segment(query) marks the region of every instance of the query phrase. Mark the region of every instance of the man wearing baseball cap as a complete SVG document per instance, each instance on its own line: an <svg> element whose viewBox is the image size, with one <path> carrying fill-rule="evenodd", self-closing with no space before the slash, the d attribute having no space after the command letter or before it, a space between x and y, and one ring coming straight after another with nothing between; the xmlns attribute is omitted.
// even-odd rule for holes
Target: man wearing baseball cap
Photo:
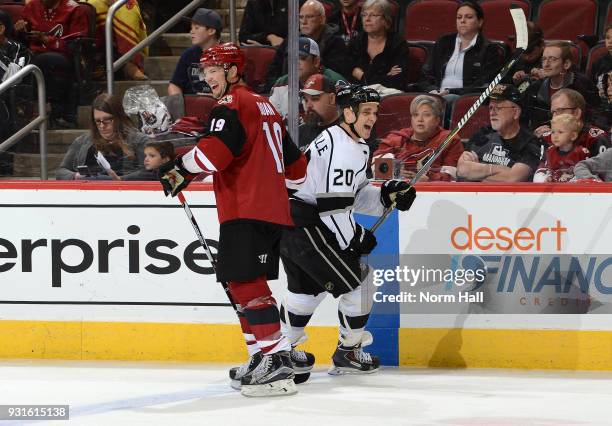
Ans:
<svg viewBox="0 0 612 426"><path fill-rule="evenodd" d="M542 154L542 148L540 142L528 129L521 127L520 120L522 109L522 96L516 87L510 84L499 84L491 91L489 105L490 125L483 128L471 137L462 156L458 159L457 172L458 180L498 182L513 182L530 181L540 161Z"/></svg>
<svg viewBox="0 0 612 426"><path fill-rule="evenodd" d="M300 91L301 98L304 111L304 123L299 126L299 145L300 149L304 149L323 131L329 127L339 123L339 112L336 104L335 85L333 81L327 77L321 74L314 74L306 80L303 87Z"/></svg>
<svg viewBox="0 0 612 426"><path fill-rule="evenodd" d="M298 66L300 87L302 87L307 79L315 74L323 74L334 83L344 79L341 75L330 69L324 67L321 63L320 52L318 44L313 40L307 37L300 37L298 42L299 50L299 62ZM288 76L284 75L277 80L272 89L270 100L272 104L276 107L281 116L286 117L288 110Z"/></svg>
<svg viewBox="0 0 612 426"><path fill-rule="evenodd" d="M210 93L210 89L201 76L199 63L202 52L211 47L218 44L221 36L222 28L222 23L221 18L218 13L213 10L205 8L198 8L191 19L191 27L190 34L192 42L192 46L181 55L169 84L168 89L168 95L181 94L185 94Z"/></svg>

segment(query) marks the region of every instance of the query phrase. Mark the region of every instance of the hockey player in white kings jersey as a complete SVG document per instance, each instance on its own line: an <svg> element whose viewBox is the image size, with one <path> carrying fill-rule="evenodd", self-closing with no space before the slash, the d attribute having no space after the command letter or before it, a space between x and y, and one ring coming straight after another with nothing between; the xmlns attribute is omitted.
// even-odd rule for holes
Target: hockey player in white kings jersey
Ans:
<svg viewBox="0 0 612 426"><path fill-rule="evenodd" d="M304 329L318 305L330 293L337 299L340 324L339 344L332 358L333 364L329 374L370 373L380 368L378 358L362 351L362 347L372 343L372 335L364 330L372 305L362 300L362 282L367 283L361 273L360 257L370 253L376 246L376 238L372 233L355 222L352 211L380 216L384 209L394 203L399 210L409 210L417 194L406 182L395 180L386 181L381 188L369 184L366 174L370 150L364 139L368 138L377 119L380 98L376 90L354 86L338 89L337 98L341 113L341 123L325 130L311 143L306 152L308 164L306 181L290 196L291 214L296 227L283 232L281 243L281 258L288 277L288 294L281 307L282 332L291 339L293 349L290 354L296 372L310 370L314 363L314 355L294 348L307 339Z"/></svg>

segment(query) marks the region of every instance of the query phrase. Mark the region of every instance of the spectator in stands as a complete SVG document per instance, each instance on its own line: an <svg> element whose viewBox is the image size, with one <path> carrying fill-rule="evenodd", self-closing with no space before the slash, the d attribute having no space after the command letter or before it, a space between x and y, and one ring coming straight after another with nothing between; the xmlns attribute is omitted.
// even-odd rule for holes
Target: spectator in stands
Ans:
<svg viewBox="0 0 612 426"><path fill-rule="evenodd" d="M361 14L364 32L359 34L351 42L348 49L352 68L351 77L354 82L364 85L379 84L386 87L402 90L405 84L405 80L408 64L408 46L405 40L393 31L393 19L391 5L387 0L366 0L362 7Z"/></svg>
<svg viewBox="0 0 612 426"><path fill-rule="evenodd" d="M538 183L545 182L569 182L574 176L574 166L579 162L589 157L589 151L584 147L576 143L582 124L574 115L568 114L561 114L554 116L551 122L552 129L551 133L552 145L547 149L545 162L542 167L538 169L534 175L533 181Z"/></svg>
<svg viewBox="0 0 612 426"><path fill-rule="evenodd" d="M601 102L604 107L602 109L607 115L612 115L611 101L610 101L607 89L609 86L609 77L612 72L612 23L608 23L605 28L604 32L605 38L605 46L608 52L602 56L593 64L592 71L593 80L596 85Z"/></svg>
<svg viewBox="0 0 612 426"><path fill-rule="evenodd" d="M335 83L329 78L321 74L314 74L307 79L300 91L304 112L304 123L299 126L299 148L304 149L322 132L329 127L338 124L339 120L339 113L336 102L335 89Z"/></svg>
<svg viewBox="0 0 612 426"><path fill-rule="evenodd" d="M551 105L551 97L554 93L563 88L569 88L580 92L585 99L588 106L596 107L600 104L594 85L587 77L572 70L572 55L569 43L562 41L552 41L546 43L542 59L543 74L544 78L533 82L525 91L531 124L531 128L536 128L548 119L547 113Z"/></svg>
<svg viewBox="0 0 612 426"><path fill-rule="evenodd" d="M338 28L326 24L325 10L322 4L316 0L308 0L302 6L299 13L301 35L308 37L315 41L318 45L322 64L328 69L332 70L343 76L350 75L349 64L346 47L342 38L336 34ZM282 75L287 73L286 61L287 57L287 39L279 47L273 60L268 70L268 83L265 91L268 92L276 80Z"/></svg>
<svg viewBox="0 0 612 426"><path fill-rule="evenodd" d="M518 86L526 80L533 81L543 78L543 71L541 67L541 60L545 45L543 35L543 31L535 22L527 21L528 31L528 45L518 62L514 65L512 77L512 83Z"/></svg>
<svg viewBox="0 0 612 426"><path fill-rule="evenodd" d="M239 40L242 45L263 45L278 46L282 44L287 35L288 25L287 12L288 8L287 4L287 0L249 0L246 5L243 16L239 32Z"/></svg>
<svg viewBox="0 0 612 426"><path fill-rule="evenodd" d="M144 162L144 145L149 140L147 136L137 131L129 118L123 110L121 97L102 94L93 101L90 131L76 138L70 147L56 173L56 180L68 180L95 179L108 180L114 178L114 174L121 176L136 171ZM80 170L87 170L86 175L82 174Z"/></svg>
<svg viewBox="0 0 612 426"><path fill-rule="evenodd" d="M88 31L88 18L83 9L78 7L77 3L72 0L32 0L25 5L20 19L14 25L15 32L25 34L28 41L28 47L35 54L31 62L41 68L45 77L47 100L50 104L52 125L58 125L62 127L74 127L76 119L76 94L71 83L74 72L73 56L68 45L70 40L87 35Z"/></svg>
<svg viewBox="0 0 612 426"><path fill-rule="evenodd" d="M120 57L129 51L147 37L147 29L143 19L139 5L137 0L128 0L127 3L118 9L113 19L113 45ZM97 44L101 50L105 43L105 23L109 7L117 0L84 0L96 7L97 37ZM134 56L124 65L123 70L125 77L131 80L147 80L148 78L144 72L144 57L148 55L148 48L144 48Z"/></svg>
<svg viewBox="0 0 612 426"><path fill-rule="evenodd" d="M158 181L158 170L161 165L169 161L173 161L175 157L174 145L169 141L150 141L144 144L144 168L119 177L119 180L130 181Z"/></svg>
<svg viewBox="0 0 612 426"><path fill-rule="evenodd" d="M445 96L448 104L461 94L482 91L490 82L498 71L501 65L498 47L488 41L481 32L484 21L484 14L480 5L472 1L466 1L458 4L456 17L457 33L445 35L438 39L422 70L422 78L419 84L420 90ZM456 95L448 97L449 93Z"/></svg>
<svg viewBox="0 0 612 426"><path fill-rule="evenodd" d="M0 10L0 81L4 81L7 77L4 76L13 72L10 68L16 69L14 65L18 65L20 68L30 62L30 54L26 47L16 41L12 38L13 32L13 23L10 15L4 11Z"/></svg>
<svg viewBox="0 0 612 426"><path fill-rule="evenodd" d="M363 31L362 20L360 15L361 11L361 0L339 0L340 7L328 18L328 23L337 27L338 28L337 33L344 41L347 46L357 35Z"/></svg>
<svg viewBox="0 0 612 426"><path fill-rule="evenodd" d="M579 133L577 144L586 147L589 151L591 156L595 156L611 147L612 145L608 134L600 128L585 122L586 118L586 103L584 97L577 91L565 88L556 92L551 99L550 113L553 117L560 114L568 113L573 115L579 120L585 124ZM537 128L534 132L535 136L542 138L546 146L551 146L551 126L547 123Z"/></svg>
<svg viewBox="0 0 612 426"><path fill-rule="evenodd" d="M390 132L380 143L377 149L374 153L373 158L392 158L402 161L401 178L411 180L433 152L446 138L451 131L441 128L444 109L439 100L429 95L418 95L410 104L411 127ZM452 142L434 162L430 170L420 178L420 181L447 181L456 180L457 161L463 152L463 147L457 135Z"/></svg>
<svg viewBox="0 0 612 426"><path fill-rule="evenodd" d="M509 84L498 84L491 92L489 105L490 121L491 125L484 128L472 136L466 145L465 151L458 160L457 169L457 175L460 180L498 182L512 182L531 181L534 172L540 163L541 151L541 145L535 136L525 128L521 127L519 119L521 115L521 95L517 88Z"/></svg>
<svg viewBox="0 0 612 426"><path fill-rule="evenodd" d="M190 33L192 44L181 56L178 62L168 87L168 95L183 94L199 94L210 93L210 89L203 78L200 67L200 59L202 52L211 47L218 44L221 36L222 26L221 18L218 13L212 10L204 8L199 8L192 17L191 22L191 29Z"/></svg>
<svg viewBox="0 0 612 426"><path fill-rule="evenodd" d="M596 156L588 158L575 165L574 170L574 178L572 181L580 182L581 180L596 181L603 181L608 182L612 181L612 150L606 150Z"/></svg>
<svg viewBox="0 0 612 426"><path fill-rule="evenodd" d="M323 74L335 83L342 80L342 76L332 70L321 65L321 61L319 48L316 42L307 37L299 37L299 82L301 87L308 78L315 74ZM279 78L276 82L272 90L270 101L276 108L284 119L288 112L288 76L286 75Z"/></svg>

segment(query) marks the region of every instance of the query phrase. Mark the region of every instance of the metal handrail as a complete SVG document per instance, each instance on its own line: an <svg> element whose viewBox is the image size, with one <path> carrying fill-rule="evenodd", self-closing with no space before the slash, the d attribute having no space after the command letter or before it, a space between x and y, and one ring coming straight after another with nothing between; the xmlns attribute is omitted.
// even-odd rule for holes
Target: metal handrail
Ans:
<svg viewBox="0 0 612 426"><path fill-rule="evenodd" d="M205 0L194 0L143 40L123 55L113 63L113 45L112 41L113 19L116 12L119 8L125 4L128 0L117 0L109 9L106 18L105 32L106 54L107 90L109 94L113 94L114 78L114 72L121 68L127 62L138 52L152 43L161 35L176 24L183 16L188 14L193 10L202 4Z"/></svg>
<svg viewBox="0 0 612 426"><path fill-rule="evenodd" d="M36 65L29 64L5 81L0 84L0 94L19 82L29 74L33 73L37 81L38 103L38 111L39 115L24 127L0 144L0 153L5 151L17 143L35 128L39 126L39 137L41 169L41 180L48 180L47 155L47 123L46 100L46 89L43 72Z"/></svg>

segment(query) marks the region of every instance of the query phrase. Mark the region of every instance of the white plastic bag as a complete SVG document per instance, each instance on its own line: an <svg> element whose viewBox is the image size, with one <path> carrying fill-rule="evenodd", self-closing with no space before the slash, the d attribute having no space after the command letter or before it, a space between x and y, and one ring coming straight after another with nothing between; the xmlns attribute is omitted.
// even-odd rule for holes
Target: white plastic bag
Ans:
<svg viewBox="0 0 612 426"><path fill-rule="evenodd" d="M149 85L141 85L130 88L126 91L123 99L123 107L126 113L139 116L139 124L141 132L151 136L168 133L171 122L171 116L167 108L161 100L153 87Z"/></svg>

